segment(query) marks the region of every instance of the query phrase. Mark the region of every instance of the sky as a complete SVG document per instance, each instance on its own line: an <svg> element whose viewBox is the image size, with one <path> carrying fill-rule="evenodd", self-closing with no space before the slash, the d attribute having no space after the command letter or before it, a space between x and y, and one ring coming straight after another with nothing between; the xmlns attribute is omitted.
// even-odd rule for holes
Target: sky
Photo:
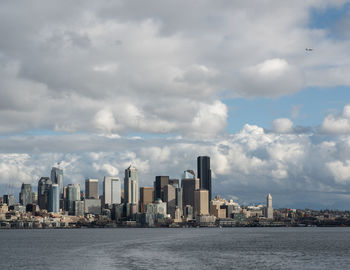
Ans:
<svg viewBox="0 0 350 270"><path fill-rule="evenodd" d="M272 193L274 207L326 209L350 209L350 17L350 0L302 0L290 1L264 0L240 1L230 0L160 1L108 1L15 1L5 0L0 2L0 194L11 192L18 193L22 183L31 183L35 191L40 176L50 176L51 167L59 162L64 171L64 183L84 183L84 178L98 178L101 183L104 175L116 175L123 179L124 170L131 164L138 169L140 186L152 186L156 175L168 175L173 178L180 178L184 170L196 168L196 156L209 155L211 159L213 193L245 205L265 202L267 193Z"/></svg>

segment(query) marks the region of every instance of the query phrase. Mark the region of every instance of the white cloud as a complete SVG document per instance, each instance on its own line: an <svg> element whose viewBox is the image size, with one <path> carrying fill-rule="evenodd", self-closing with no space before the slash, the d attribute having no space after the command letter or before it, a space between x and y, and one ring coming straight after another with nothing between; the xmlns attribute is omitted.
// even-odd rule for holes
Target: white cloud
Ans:
<svg viewBox="0 0 350 270"><path fill-rule="evenodd" d="M340 115L333 115L331 114L326 116L322 123L320 127L320 131L324 133L335 134L350 134L350 105L345 105L342 112Z"/></svg>
<svg viewBox="0 0 350 270"><path fill-rule="evenodd" d="M290 119L286 118L280 118L273 120L272 125L273 131L279 133L289 133L293 131L293 123Z"/></svg>
<svg viewBox="0 0 350 270"><path fill-rule="evenodd" d="M326 164L327 167L330 171L333 176L335 181L342 184L348 184L346 183L350 182L350 160L347 160L343 161L333 161Z"/></svg>
<svg viewBox="0 0 350 270"><path fill-rule="evenodd" d="M350 84L346 76L350 66L348 55L349 41L345 38L334 42L325 30L309 29L310 9L324 9L334 6L340 7L344 1L335 1L314 0L305 2L295 1L284 3L254 1L250 2L235 1L222 3L204 1L194 4L187 1L178 1L176 5L159 1L135 4L128 1L113 2L103 0L97 4L90 1L77 5L55 1L40 5L42 9L35 9L28 3L1 5L0 49L0 132L5 133L39 129L72 132L77 131L111 133L167 133L185 136L202 133L205 138L217 136L226 125L227 109L220 98L223 94L234 97L274 97L294 93L309 85L321 85ZM318 44L317 50L311 54L305 55L305 44ZM203 124L207 126L203 133Z"/></svg>

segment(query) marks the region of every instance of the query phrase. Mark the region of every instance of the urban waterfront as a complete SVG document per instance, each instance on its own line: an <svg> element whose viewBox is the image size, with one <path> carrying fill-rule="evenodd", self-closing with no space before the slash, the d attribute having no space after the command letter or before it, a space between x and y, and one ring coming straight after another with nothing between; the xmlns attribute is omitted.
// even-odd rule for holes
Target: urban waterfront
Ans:
<svg viewBox="0 0 350 270"><path fill-rule="evenodd" d="M350 228L325 228L308 227L304 228L180 228L176 229L166 228L118 229L42 230L0 230L0 269L138 269L347 269L350 262L349 252L350 248Z"/></svg>

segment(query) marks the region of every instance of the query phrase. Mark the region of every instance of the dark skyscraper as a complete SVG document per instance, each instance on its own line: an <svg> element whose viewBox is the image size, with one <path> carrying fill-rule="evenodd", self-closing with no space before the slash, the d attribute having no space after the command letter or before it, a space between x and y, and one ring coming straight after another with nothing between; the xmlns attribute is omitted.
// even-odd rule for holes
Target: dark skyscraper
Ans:
<svg viewBox="0 0 350 270"><path fill-rule="evenodd" d="M168 185L169 183L169 176L156 176L154 184L154 201L158 199L161 199L162 201L166 201L164 199L164 187Z"/></svg>
<svg viewBox="0 0 350 270"><path fill-rule="evenodd" d="M42 209L48 209L49 197L49 193L51 188L52 182L50 178L46 177L41 177L38 183L38 204L41 210Z"/></svg>
<svg viewBox="0 0 350 270"><path fill-rule="evenodd" d="M209 191L209 201L211 201L212 195L211 175L210 162L210 157L206 156L199 156L197 159L197 171L198 177L200 180L200 189L205 189Z"/></svg>

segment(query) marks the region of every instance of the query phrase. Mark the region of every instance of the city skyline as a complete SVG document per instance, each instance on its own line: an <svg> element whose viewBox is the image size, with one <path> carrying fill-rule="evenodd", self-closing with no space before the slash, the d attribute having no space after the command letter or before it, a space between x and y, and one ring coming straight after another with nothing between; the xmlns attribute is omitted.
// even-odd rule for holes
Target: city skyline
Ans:
<svg viewBox="0 0 350 270"><path fill-rule="evenodd" d="M177 179L184 170L197 168L193 157L206 155L211 157L212 198L216 193L249 205L271 192L278 207L325 209L349 209L350 205L350 61L348 54L350 39L349 28L350 0L277 1L206 1L191 2L180 0L175 4L157 0L135 3L123 0L115 2L103 0L98 3L89 0L79 4L56 1L48 3L40 1L40 10L25 1L0 3L0 112L0 194L17 193L23 183L36 184L40 176L51 176L46 170L58 162L65 172L64 182L82 185L86 177L102 180L103 176L118 176L123 183L125 169L131 164L138 169L139 186L152 186L154 176L168 175Z"/></svg>

